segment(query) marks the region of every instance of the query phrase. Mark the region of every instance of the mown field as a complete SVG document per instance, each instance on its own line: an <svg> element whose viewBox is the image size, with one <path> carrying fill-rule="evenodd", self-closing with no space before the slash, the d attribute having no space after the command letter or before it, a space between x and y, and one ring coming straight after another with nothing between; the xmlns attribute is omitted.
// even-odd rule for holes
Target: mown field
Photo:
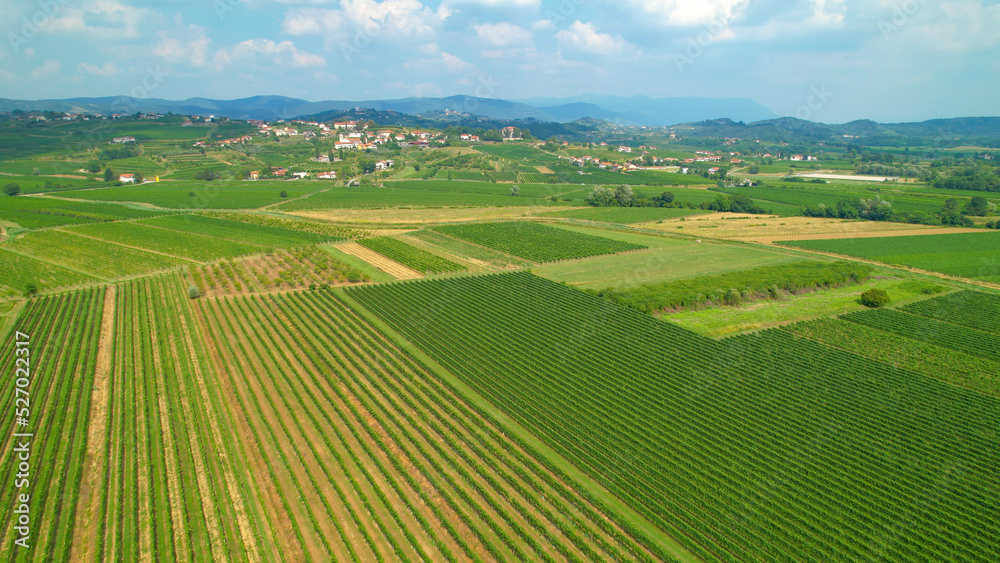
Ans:
<svg viewBox="0 0 1000 563"><path fill-rule="evenodd" d="M1000 232L983 232L979 233L968 233L851 239L793 241L780 243L790 246L865 258L887 263L913 267L958 276L996 282L1000 281Z"/></svg>

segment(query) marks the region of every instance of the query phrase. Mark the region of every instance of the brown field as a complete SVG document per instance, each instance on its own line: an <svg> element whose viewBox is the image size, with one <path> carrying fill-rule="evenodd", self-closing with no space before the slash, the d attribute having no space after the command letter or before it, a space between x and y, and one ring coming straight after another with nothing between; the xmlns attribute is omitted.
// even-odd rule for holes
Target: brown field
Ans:
<svg viewBox="0 0 1000 563"><path fill-rule="evenodd" d="M975 232L976 229L940 227L897 223L802 217L751 216L729 213L714 213L685 219L673 219L659 223L647 223L635 226L661 231L735 241L765 243L794 240L810 240L848 238L858 238Z"/></svg>
<svg viewBox="0 0 1000 563"><path fill-rule="evenodd" d="M337 248L346 253L355 256L392 275L398 279L418 279L424 277L421 273L386 257L355 242L349 242L336 245Z"/></svg>
<svg viewBox="0 0 1000 563"><path fill-rule="evenodd" d="M319 211L306 211L290 213L297 216L310 219L341 223L360 224L408 224L417 225L452 222L508 219L536 215L544 211L552 211L551 207L540 206L534 207L500 208L411 208L389 209L342 209ZM575 209L566 206L566 210Z"/></svg>
<svg viewBox="0 0 1000 563"><path fill-rule="evenodd" d="M538 171L539 172L543 174L553 174L554 172L549 168L545 166L535 166L535 167Z"/></svg>

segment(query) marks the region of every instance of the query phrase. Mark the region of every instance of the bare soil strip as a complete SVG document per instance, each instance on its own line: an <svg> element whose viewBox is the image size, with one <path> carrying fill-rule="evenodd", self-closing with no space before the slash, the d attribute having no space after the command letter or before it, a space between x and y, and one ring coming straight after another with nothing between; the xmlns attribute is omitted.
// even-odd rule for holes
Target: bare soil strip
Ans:
<svg viewBox="0 0 1000 563"><path fill-rule="evenodd" d="M115 336L116 302L117 285L110 285L105 294L95 371L95 379L92 391L86 452L71 550L71 559L93 561L99 558L95 552L101 520L105 515L99 514L101 497L98 492L104 484L103 469L105 465L107 426L107 416L110 386L111 356Z"/></svg>
<svg viewBox="0 0 1000 563"><path fill-rule="evenodd" d="M421 273L386 257L355 242L347 242L335 246L342 251L359 258L392 275L398 279L419 279L425 277Z"/></svg>

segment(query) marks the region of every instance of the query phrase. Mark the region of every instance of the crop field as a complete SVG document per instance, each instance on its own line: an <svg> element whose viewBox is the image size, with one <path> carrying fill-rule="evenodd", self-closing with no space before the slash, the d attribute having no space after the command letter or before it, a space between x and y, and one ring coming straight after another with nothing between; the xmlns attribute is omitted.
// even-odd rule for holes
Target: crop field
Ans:
<svg viewBox="0 0 1000 563"><path fill-rule="evenodd" d="M49 198L17 196L19 197L0 197L0 220L16 223L25 228L35 228L112 221L123 219L149 217L164 214L161 212L135 209L115 204L80 202Z"/></svg>
<svg viewBox="0 0 1000 563"><path fill-rule="evenodd" d="M918 374L855 356L776 330L721 342L713 341L526 273L517 273L354 288L347 293L519 423L525 426L701 559L716 561L863 561L941 558L987 561L1000 557L1000 526L996 517L1000 484L993 469L1000 438L990 430L1000 414L1000 402Z"/></svg>
<svg viewBox="0 0 1000 563"><path fill-rule="evenodd" d="M960 325L1000 335L1000 296L976 291L962 291L904 306L901 310L907 313Z"/></svg>
<svg viewBox="0 0 1000 563"><path fill-rule="evenodd" d="M234 221L195 214L184 214L140 221L137 224L190 233L216 238L232 240L254 245L271 248L290 247L341 240L341 238L327 235L286 229L281 227Z"/></svg>
<svg viewBox="0 0 1000 563"><path fill-rule="evenodd" d="M376 237L359 240L359 244L406 266L424 274L442 273L463 271L468 268L425 250L391 237Z"/></svg>
<svg viewBox="0 0 1000 563"><path fill-rule="evenodd" d="M255 452L246 469L256 483L268 484L265 498L282 558L318 560L409 560L648 559L649 548L637 542L599 506L577 492L573 482L537 461L534 454L460 397L443 382L325 291L315 295L295 294L212 300L198 306L225 394L231 398L237 432L246 439L243 447Z"/></svg>
<svg viewBox="0 0 1000 563"><path fill-rule="evenodd" d="M0 295L4 288L21 293L29 283L33 283L41 291L97 281L96 279L81 273L8 251L6 245L0 245Z"/></svg>
<svg viewBox="0 0 1000 563"><path fill-rule="evenodd" d="M844 320L860 324L881 330L896 333L909 338L934 344L989 359L1000 358L1000 335L992 334L950 323L917 316L889 309L853 312L840 318Z"/></svg>
<svg viewBox="0 0 1000 563"><path fill-rule="evenodd" d="M25 254L35 258L102 279L111 279L153 272L191 263L188 259L165 255L82 236L67 231L47 230L29 234L16 240L4 243L3 249Z"/></svg>
<svg viewBox="0 0 1000 563"><path fill-rule="evenodd" d="M705 213L705 211L680 208L636 207L629 208L623 207L614 207L600 208L594 208L544 213L543 216L585 220L590 221L626 224L633 224L694 215Z"/></svg>
<svg viewBox="0 0 1000 563"><path fill-rule="evenodd" d="M0 387L2 393L0 421L0 464L12 470L18 465L19 454L15 449L19 444L30 443L28 484L19 491L29 496L32 554L39 560L71 560L70 553L76 501L81 489L88 435L88 414L90 410L105 290L92 289L46 297L29 302L18 319L17 330L28 336L3 335L7 344L0 353L0 365L6 374ZM13 494L18 491L11 472L10 485L0 491L1 513L0 528L6 561L27 561L27 550L18 550L16 560L14 542L18 517L13 511L22 504ZM14 341L25 341L27 354L17 353ZM15 426L15 412L28 420L28 424ZM34 434L28 439L13 437L15 432ZM18 378L26 379L25 384L15 387Z"/></svg>
<svg viewBox="0 0 1000 563"><path fill-rule="evenodd" d="M463 193L452 191L435 191L387 187L392 184L388 182L386 188L370 187L338 187L314 194L310 197L282 204L276 208L283 211L347 208L375 208L379 209L401 207L496 207L558 205L553 202L537 197L510 197L509 192L510 188L506 187L506 194Z"/></svg>
<svg viewBox="0 0 1000 563"><path fill-rule="evenodd" d="M134 202L145 203L169 209L207 210L220 209L251 209L283 202L286 198L280 198L280 192L286 191L290 199L318 191L328 186L315 182L271 181L218 181L212 182L179 180L124 187L112 187L89 190L79 190L61 193L66 197L104 201Z"/></svg>
<svg viewBox="0 0 1000 563"><path fill-rule="evenodd" d="M434 228L435 231L535 262L546 262L624 252L647 248L641 245L566 230L531 222L501 222L443 226Z"/></svg>
<svg viewBox="0 0 1000 563"><path fill-rule="evenodd" d="M500 269L511 267L528 267L531 263L508 254L478 245L431 230L426 229L407 234L408 238L416 239L425 244L441 250L446 253L453 254L466 260L483 265L489 268Z"/></svg>
<svg viewBox="0 0 1000 563"><path fill-rule="evenodd" d="M509 196L513 186L487 182L459 181L422 180L420 181L394 181L386 184L387 187L405 189L438 192L461 193L502 196L513 199L524 198L543 198L555 195L571 195L566 192L580 192L571 194L582 200L586 192L567 187L541 183L530 183L518 184L519 196L515 197Z"/></svg>
<svg viewBox="0 0 1000 563"><path fill-rule="evenodd" d="M258 253L267 249L262 246L214 237L155 227L133 222L115 222L72 227L67 229L68 232L111 242L137 249L144 249L178 258L205 262L220 258L225 258Z"/></svg>
<svg viewBox="0 0 1000 563"><path fill-rule="evenodd" d="M781 243L791 246L875 260L886 263L913 267L958 276L1000 283L1000 232L947 234L855 239L793 241Z"/></svg>
<svg viewBox="0 0 1000 563"><path fill-rule="evenodd" d="M881 330L867 325L838 319L825 318L786 326L783 330L855 354L921 373L953 385L982 393L1000 399L1000 362L995 358L986 358L939 345L932 340L908 338L898 332Z"/></svg>
<svg viewBox="0 0 1000 563"><path fill-rule="evenodd" d="M719 188L719 191L802 207L808 206L815 207L822 203L828 207L834 206L841 200L872 198L877 195L890 202L895 210L909 213L918 212L932 214L941 210L944 200L935 198L899 195L887 192L874 193L855 189L841 189L831 186L825 186L819 189L808 187L803 188L786 186L780 187L741 187Z"/></svg>

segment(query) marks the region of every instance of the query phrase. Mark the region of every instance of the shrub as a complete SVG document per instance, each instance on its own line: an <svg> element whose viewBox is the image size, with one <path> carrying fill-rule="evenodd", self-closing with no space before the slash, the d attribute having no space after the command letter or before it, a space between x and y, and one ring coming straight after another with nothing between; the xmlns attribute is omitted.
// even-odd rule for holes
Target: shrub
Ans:
<svg viewBox="0 0 1000 563"><path fill-rule="evenodd" d="M198 287L192 284L188 289L188 295L190 299L196 299L200 297L201 293Z"/></svg>
<svg viewBox="0 0 1000 563"><path fill-rule="evenodd" d="M29 298L37 296L39 290L36 284L32 282L28 282L25 286L24 295Z"/></svg>
<svg viewBox="0 0 1000 563"><path fill-rule="evenodd" d="M279 195L279 197L283 198L287 198L288 196L287 191L283 190L282 190Z"/></svg>
<svg viewBox="0 0 1000 563"><path fill-rule="evenodd" d="M14 182L10 182L5 185L3 190L5 195L12 196L18 195L21 191L21 188L19 184Z"/></svg>
<svg viewBox="0 0 1000 563"><path fill-rule="evenodd" d="M870 308L879 308L888 304L890 300L888 293L884 290L877 288L873 288L862 293L860 300L863 305Z"/></svg>

